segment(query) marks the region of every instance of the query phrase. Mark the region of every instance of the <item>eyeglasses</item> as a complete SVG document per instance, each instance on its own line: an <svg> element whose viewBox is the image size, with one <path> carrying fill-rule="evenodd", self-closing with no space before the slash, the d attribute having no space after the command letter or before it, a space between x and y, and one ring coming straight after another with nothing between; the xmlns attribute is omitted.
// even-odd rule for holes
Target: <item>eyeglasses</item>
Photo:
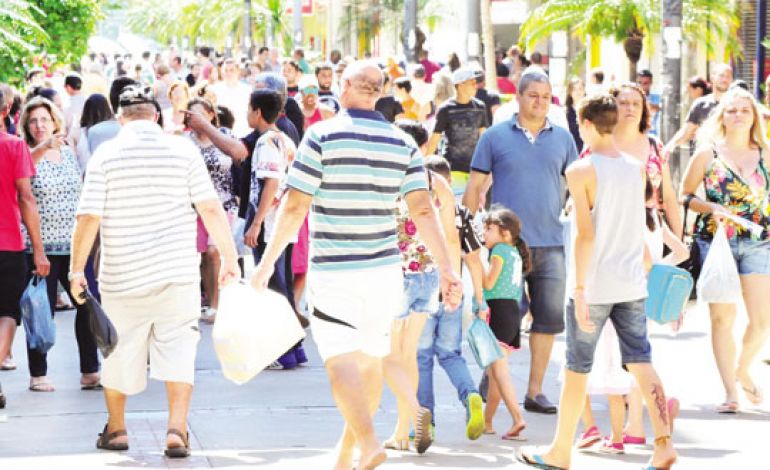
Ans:
<svg viewBox="0 0 770 470"><path fill-rule="evenodd" d="M41 118L30 119L28 122L29 125L38 127L42 125L52 124L50 123L54 122L49 118L45 117L41 117Z"/></svg>
<svg viewBox="0 0 770 470"><path fill-rule="evenodd" d="M320 92L319 91L317 87L306 87L301 90L301 93L304 95L314 94L316 95Z"/></svg>

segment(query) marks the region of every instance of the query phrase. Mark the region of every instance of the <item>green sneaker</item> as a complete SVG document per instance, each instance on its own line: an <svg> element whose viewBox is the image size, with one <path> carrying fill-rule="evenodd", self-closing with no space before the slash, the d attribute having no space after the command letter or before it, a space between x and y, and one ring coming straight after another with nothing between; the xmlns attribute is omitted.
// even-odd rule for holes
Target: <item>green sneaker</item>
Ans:
<svg viewBox="0 0 770 470"><path fill-rule="evenodd" d="M482 434L485 427L485 423L483 413L483 403L481 395L477 393L470 393L466 399L466 409L467 421L466 434L469 440L477 440Z"/></svg>

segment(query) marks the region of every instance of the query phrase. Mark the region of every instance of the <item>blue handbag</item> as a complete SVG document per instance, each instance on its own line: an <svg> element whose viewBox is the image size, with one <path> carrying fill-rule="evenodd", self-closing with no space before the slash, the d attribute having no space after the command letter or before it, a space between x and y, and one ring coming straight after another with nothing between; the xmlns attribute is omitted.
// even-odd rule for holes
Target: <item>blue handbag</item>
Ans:
<svg viewBox="0 0 770 470"><path fill-rule="evenodd" d="M693 288L694 282L690 272L674 266L655 264L649 274L647 284L648 296L645 302L645 308L646 316L658 323L663 324L678 320L685 307Z"/></svg>
<svg viewBox="0 0 770 470"><path fill-rule="evenodd" d="M475 316L467 331L467 338L470 349L476 361L480 368L485 369L494 362L503 357L503 353L494 334L491 330L488 324L477 316Z"/></svg>
<svg viewBox="0 0 770 470"><path fill-rule="evenodd" d="M20 305L22 317L28 344L30 349L40 351L42 354L48 352L55 342L55 325L52 314L47 293L47 286L45 278L34 275L30 281L21 298Z"/></svg>

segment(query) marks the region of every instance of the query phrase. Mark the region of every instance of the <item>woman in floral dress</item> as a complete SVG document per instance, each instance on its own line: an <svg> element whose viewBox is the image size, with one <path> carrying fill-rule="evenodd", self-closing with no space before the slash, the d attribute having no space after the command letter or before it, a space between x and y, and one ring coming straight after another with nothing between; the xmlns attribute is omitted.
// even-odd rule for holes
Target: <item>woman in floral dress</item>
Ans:
<svg viewBox="0 0 770 470"><path fill-rule="evenodd" d="M74 152L66 144L60 133L64 130L61 115L55 105L45 98L38 97L30 100L24 108L20 121L23 136L30 148L36 167L36 174L32 179L32 189L37 202L41 221L41 233L46 253L51 265L50 273L46 280L49 302L53 314L55 310L57 287L59 281L70 296L70 280L83 277L84 273L69 273L71 240L81 188L81 172ZM87 309L71 300L78 307L75 319L75 330L80 359L82 389L100 389L99 366L96 343L89 327ZM47 354L27 348L31 379L29 389L38 392L52 392L55 388L47 377ZM27 236L27 251L32 254Z"/></svg>
<svg viewBox="0 0 770 470"><path fill-rule="evenodd" d="M418 383L417 349L420 337L428 316L437 313L439 306L439 275L435 261L417 232L416 224L411 220L405 200L399 200L397 206L398 236L398 246L401 253L404 278L405 303L404 308L394 321L391 332L391 354L384 359L384 372L386 381L397 398L398 420L393 434L384 444L386 448L409 451L409 429L411 420L415 423L415 444L419 453L424 452L430 444L430 432L431 418L429 410L420 406L416 396ZM460 260L460 245L455 222L455 200L449 184L440 176L427 171L430 189L453 259ZM428 139L427 133L420 123L413 121L403 121L396 124L415 138L416 143L424 147ZM459 265L454 268L459 272Z"/></svg>
<svg viewBox="0 0 770 470"><path fill-rule="evenodd" d="M736 413L739 409L739 388L743 391L747 399L754 405L763 402L763 393L753 380L750 373L756 357L770 335L770 305L767 301L767 293L770 289L770 207L768 199L770 191L770 151L762 118L756 101L749 92L737 87L724 95L710 117L704 124L698 138L699 149L690 161L681 186L683 203L699 215L696 223L695 238L703 263L719 222L724 225L740 277L743 298L748 316L748 324L743 336L742 346L736 362L736 347L733 334L736 312L736 304L709 304L711 318L712 344L717 365L725 389L726 399L716 410L721 413ZM727 216L743 218L762 227L761 233L751 232ZM694 195L702 183L705 190L705 199Z"/></svg>

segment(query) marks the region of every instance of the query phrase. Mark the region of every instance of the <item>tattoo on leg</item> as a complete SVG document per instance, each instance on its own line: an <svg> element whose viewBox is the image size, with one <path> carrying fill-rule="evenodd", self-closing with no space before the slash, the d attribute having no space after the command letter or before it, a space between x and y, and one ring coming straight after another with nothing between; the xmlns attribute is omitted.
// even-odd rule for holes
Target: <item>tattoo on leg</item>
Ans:
<svg viewBox="0 0 770 470"><path fill-rule="evenodd" d="M653 398L660 418L664 425L664 426L668 426L667 410L667 406L665 397L663 389L661 385L657 384L653 384L652 387L651 394Z"/></svg>

